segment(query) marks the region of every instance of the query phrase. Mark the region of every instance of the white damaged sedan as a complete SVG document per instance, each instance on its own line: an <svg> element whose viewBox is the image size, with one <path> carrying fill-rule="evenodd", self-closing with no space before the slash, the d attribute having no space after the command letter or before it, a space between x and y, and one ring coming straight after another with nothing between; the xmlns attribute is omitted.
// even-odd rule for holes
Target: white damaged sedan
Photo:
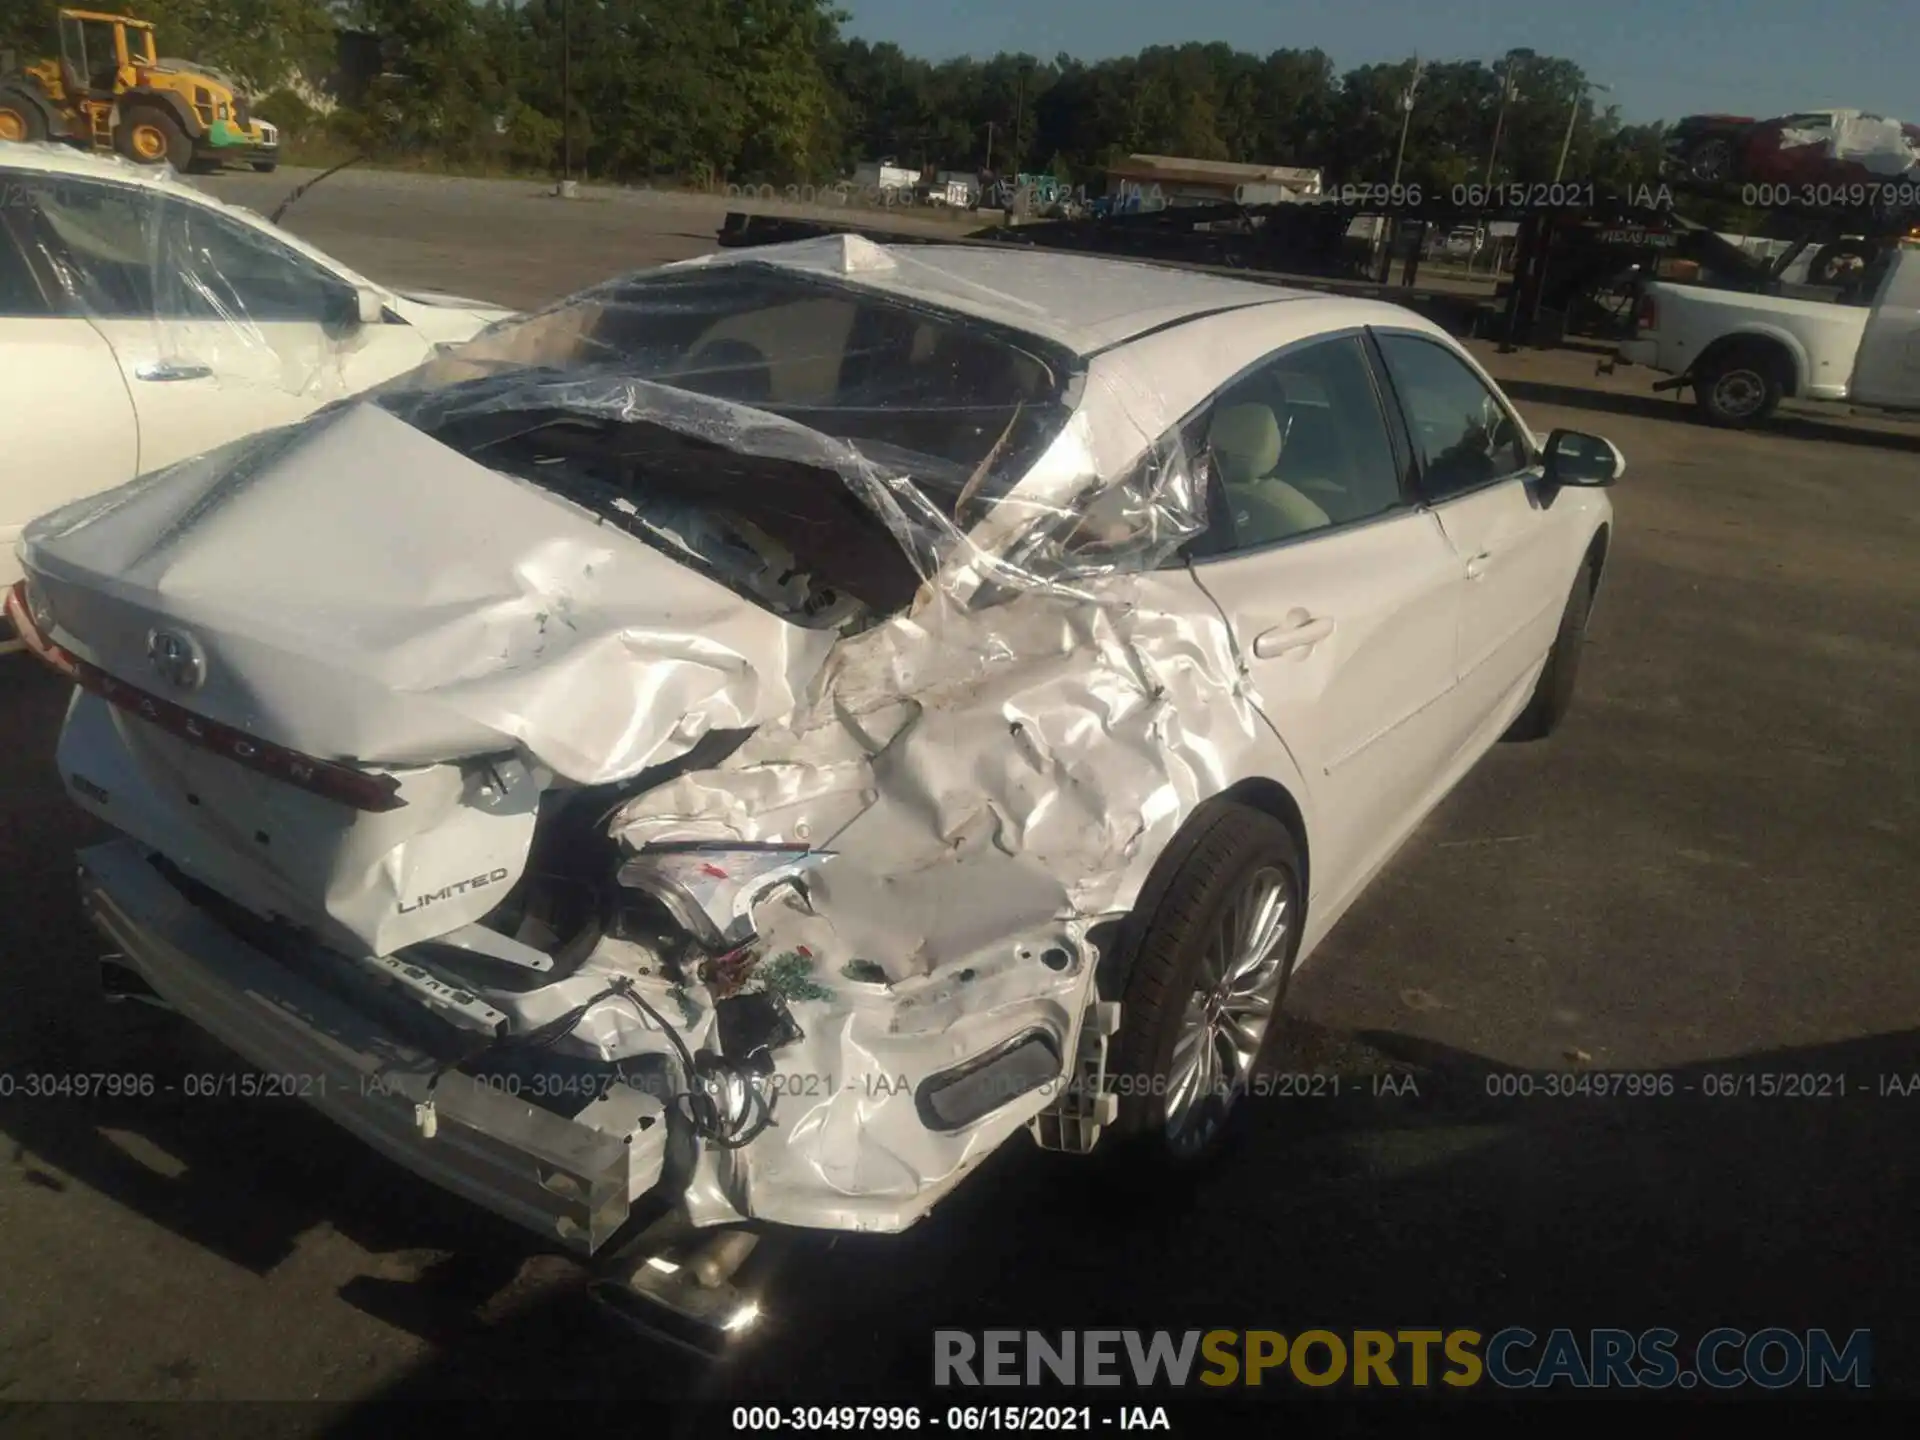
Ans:
<svg viewBox="0 0 1920 1440"><path fill-rule="evenodd" d="M175 1008L266 1071L326 1077L300 1093L403 1166L584 1253L623 1253L646 1216L666 1212L716 1284L740 1262L756 1223L899 1231L1017 1132L1071 1152L1124 1141L1144 1164L1185 1165L1219 1150L1266 1047L1289 978L1417 823L1503 733L1545 734L1566 712L1609 542L1616 448L1573 431L1537 439L1465 351L1407 310L1132 263L974 246L885 246L841 236L714 256L614 281L504 327L380 391L48 515L27 528L10 610L35 651L78 681L57 761L72 797L123 837L80 855L84 907L112 944L114 984ZM640 1289L681 1269L677 1260L634 1269Z"/></svg>

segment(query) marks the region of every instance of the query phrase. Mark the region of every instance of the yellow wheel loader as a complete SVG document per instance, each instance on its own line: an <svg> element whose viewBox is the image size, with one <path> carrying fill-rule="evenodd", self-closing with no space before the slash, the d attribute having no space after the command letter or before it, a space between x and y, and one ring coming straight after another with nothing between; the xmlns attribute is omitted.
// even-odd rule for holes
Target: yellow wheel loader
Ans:
<svg viewBox="0 0 1920 1440"><path fill-rule="evenodd" d="M251 120L247 102L233 80L205 66L157 57L153 24L136 18L65 8L58 13L59 56L0 73L0 141L64 141L83 148L112 149L140 165L168 163L181 172L241 162L263 171L274 169L278 159L277 133Z"/></svg>

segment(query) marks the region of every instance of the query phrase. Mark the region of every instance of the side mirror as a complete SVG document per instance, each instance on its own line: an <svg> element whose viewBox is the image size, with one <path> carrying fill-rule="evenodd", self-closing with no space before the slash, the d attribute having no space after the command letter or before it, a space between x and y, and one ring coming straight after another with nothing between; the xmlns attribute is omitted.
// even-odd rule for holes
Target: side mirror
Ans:
<svg viewBox="0 0 1920 1440"><path fill-rule="evenodd" d="M1565 429L1555 429L1547 436L1542 471L1546 483L1552 487L1570 486L1603 487L1612 485L1625 472L1626 462L1618 447L1603 437Z"/></svg>
<svg viewBox="0 0 1920 1440"><path fill-rule="evenodd" d="M343 330L381 323L385 312L384 300L379 292L369 287L328 286L324 305L323 321L330 327Z"/></svg>

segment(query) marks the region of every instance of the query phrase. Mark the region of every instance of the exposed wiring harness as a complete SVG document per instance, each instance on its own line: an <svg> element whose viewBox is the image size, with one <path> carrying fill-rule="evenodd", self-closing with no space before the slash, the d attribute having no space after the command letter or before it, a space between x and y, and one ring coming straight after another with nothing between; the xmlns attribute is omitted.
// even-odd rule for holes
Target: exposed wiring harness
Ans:
<svg viewBox="0 0 1920 1440"><path fill-rule="evenodd" d="M700 1139L720 1150L744 1148L773 1122L767 1099L743 1072L720 1056L708 1055L703 1069L674 1024L635 991L631 977L616 977L600 992L533 1030L494 1038L471 1053L441 1065L428 1079L425 1101L416 1107L416 1118L424 1134L431 1139L437 1127L434 1098L439 1083L447 1075L485 1059L516 1053L549 1050L575 1031L595 1005L609 999L624 999L660 1027L676 1051L687 1089L669 1099L684 1101L689 1120ZM714 1094L712 1084L724 1085L728 1076L737 1077L748 1100L742 1114L730 1123Z"/></svg>

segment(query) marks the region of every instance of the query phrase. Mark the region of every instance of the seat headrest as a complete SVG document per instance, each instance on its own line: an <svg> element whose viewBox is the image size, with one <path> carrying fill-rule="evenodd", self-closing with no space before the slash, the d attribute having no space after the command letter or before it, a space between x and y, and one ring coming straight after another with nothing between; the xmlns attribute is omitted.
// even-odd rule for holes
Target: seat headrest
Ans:
<svg viewBox="0 0 1920 1440"><path fill-rule="evenodd" d="M1272 409L1263 404L1247 403L1223 406L1216 411L1209 426L1208 443L1215 457L1221 481L1231 484L1243 484L1270 474L1279 461L1282 449L1281 431Z"/></svg>

